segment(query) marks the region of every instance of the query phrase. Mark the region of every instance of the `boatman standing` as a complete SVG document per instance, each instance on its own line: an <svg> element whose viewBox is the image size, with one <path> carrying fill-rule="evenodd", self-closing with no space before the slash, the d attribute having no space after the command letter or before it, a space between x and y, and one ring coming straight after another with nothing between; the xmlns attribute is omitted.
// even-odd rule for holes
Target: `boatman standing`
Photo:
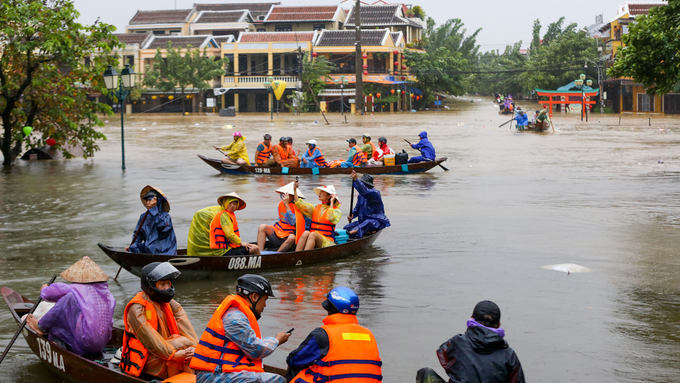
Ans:
<svg viewBox="0 0 680 383"><path fill-rule="evenodd" d="M359 306L359 299L355 292L349 288L340 286L333 289L327 294L327 299L321 304L328 314L323 320L323 326L314 329L296 350L292 351L287 358L288 370L287 377L290 382L299 383L310 383L327 382L333 380L344 381L356 383L378 383L382 381L381 362L375 337L369 329L359 325L356 316Z"/></svg>
<svg viewBox="0 0 680 383"><path fill-rule="evenodd" d="M420 139L418 143L409 145L414 149L419 150L422 156L411 157L408 161L408 163L417 163L427 161L434 161L436 157L434 148L432 144L429 140L426 131L422 131L419 135Z"/></svg>
<svg viewBox="0 0 680 383"><path fill-rule="evenodd" d="M168 199L160 189L147 185L142 190L140 194L140 198L147 210L145 213L141 214L133 236L133 243L124 250L136 253L140 253L166 255L175 255L177 251L177 243L171 218L169 214L170 206Z"/></svg>
<svg viewBox="0 0 680 383"><path fill-rule="evenodd" d="M276 162L273 158L273 147L271 144L271 134L265 134L262 142L257 145L255 156L255 160L256 166L264 167L268 167L275 166Z"/></svg>
<svg viewBox="0 0 680 383"><path fill-rule="evenodd" d="M371 234L390 226L389 220L384 213L384 206L381 197L381 193L374 188L373 177L367 174L363 174L360 180L354 170L350 173L353 180L353 187L357 190L358 194L357 202L353 210L348 217L349 224L344 227L350 236L362 238L364 235ZM351 222L356 217L357 221Z"/></svg>
<svg viewBox="0 0 680 383"><path fill-rule="evenodd" d="M227 296L218 307L210 320L191 361L190 365L196 372L196 383L286 383L285 378L276 374L264 372L262 359L272 354L278 346L285 343L290 338L290 333L280 332L274 337L262 338L258 322L266 306L267 299L274 296L269 281L261 276L246 273L237 280L236 294Z"/></svg>

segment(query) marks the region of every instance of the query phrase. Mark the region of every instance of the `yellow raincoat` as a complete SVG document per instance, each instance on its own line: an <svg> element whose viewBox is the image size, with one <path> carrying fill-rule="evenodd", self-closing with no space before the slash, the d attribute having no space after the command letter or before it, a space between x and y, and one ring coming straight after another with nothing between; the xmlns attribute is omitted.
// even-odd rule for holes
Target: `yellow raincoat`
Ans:
<svg viewBox="0 0 680 383"><path fill-rule="evenodd" d="M342 214L341 210L338 208L340 204L336 204L334 208L329 207L331 206L325 205L322 209L322 215L327 209L331 210L328 215L328 219L331 223L336 224L341 220ZM303 201L302 199L298 199L295 203L295 205L300 211L303 215L309 218L311 218L316 205ZM331 240L324 236L322 247L326 247L331 246L336 244Z"/></svg>
<svg viewBox="0 0 680 383"><path fill-rule="evenodd" d="M210 225L216 214L222 210L226 210L226 206L232 201L237 200L232 198L226 198L223 202L223 206L211 206L200 210L194 214L188 236L187 256L222 256L230 249L210 249ZM220 216L220 223L225 235L231 243L240 244L242 239L233 232L233 225L229 215L225 213Z"/></svg>
<svg viewBox="0 0 680 383"><path fill-rule="evenodd" d="M249 165L249 158L246 146L245 145L245 136L242 136L228 145L220 147L222 151L224 151L229 158L235 161L239 158L244 159Z"/></svg>

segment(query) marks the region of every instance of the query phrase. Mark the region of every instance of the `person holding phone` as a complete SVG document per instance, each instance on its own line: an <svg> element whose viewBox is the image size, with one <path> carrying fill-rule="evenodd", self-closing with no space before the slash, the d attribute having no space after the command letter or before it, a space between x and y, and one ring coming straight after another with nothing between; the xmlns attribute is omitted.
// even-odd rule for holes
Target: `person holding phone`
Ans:
<svg viewBox="0 0 680 383"><path fill-rule="evenodd" d="M359 308L359 298L353 290L347 287L342 286L332 289L327 295L327 299L321 304L328 314L323 320L323 325L313 330L297 349L291 352L286 359L288 365L287 378L289 382L302 383L326 382L332 376L359 383L378 383L382 381L381 362L377 344L375 338L370 330L358 324L356 314Z"/></svg>
<svg viewBox="0 0 680 383"><path fill-rule="evenodd" d="M274 296L271 285L267 279L259 275L246 274L237 279L236 294L227 296L217 308L200 340L189 366L196 371L196 383L262 382L267 383L286 383L285 378L279 375L265 372L263 366L262 359L270 355L290 338L290 332L278 332L275 337L262 337L258 322L266 306L267 299Z"/></svg>

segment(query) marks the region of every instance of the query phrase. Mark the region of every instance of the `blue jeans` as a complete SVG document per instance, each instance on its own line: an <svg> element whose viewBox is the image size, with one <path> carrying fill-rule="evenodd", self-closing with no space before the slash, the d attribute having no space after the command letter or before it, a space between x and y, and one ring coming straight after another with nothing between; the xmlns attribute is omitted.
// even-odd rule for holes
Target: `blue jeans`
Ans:
<svg viewBox="0 0 680 383"><path fill-rule="evenodd" d="M408 163L416 163L426 161L434 161L426 158L422 156L416 156L414 157L409 158Z"/></svg>
<svg viewBox="0 0 680 383"><path fill-rule="evenodd" d="M307 160L307 162L306 163L302 162L301 163L300 167L303 168L311 168L318 167L317 163L315 161L311 160Z"/></svg>
<svg viewBox="0 0 680 383"><path fill-rule="evenodd" d="M344 161L346 162L342 162L341 165L342 168L351 168L355 167L352 162Z"/></svg>

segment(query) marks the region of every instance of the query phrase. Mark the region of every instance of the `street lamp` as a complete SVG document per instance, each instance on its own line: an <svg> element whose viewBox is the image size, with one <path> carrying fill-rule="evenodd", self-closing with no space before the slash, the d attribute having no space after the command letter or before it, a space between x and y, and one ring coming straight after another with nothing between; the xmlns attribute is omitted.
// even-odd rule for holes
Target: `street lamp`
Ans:
<svg viewBox="0 0 680 383"><path fill-rule="evenodd" d="M341 115L344 115L344 86L348 84L349 80L343 75L342 76L341 74L340 79L335 78L334 83L337 85L335 86L340 85L341 93Z"/></svg>
<svg viewBox="0 0 680 383"><path fill-rule="evenodd" d="M271 75L264 84L265 88L267 88L269 92L269 101L270 107L271 119L273 122L273 83L274 79Z"/></svg>
<svg viewBox="0 0 680 383"><path fill-rule="evenodd" d="M598 71L598 85L600 89L599 88L600 109L600 113L604 113L604 100L602 92L602 86L603 80L601 72L602 67L599 62L597 62L587 59L585 59L584 68L587 69L588 67L587 63L589 62L595 65Z"/></svg>
<svg viewBox="0 0 680 383"><path fill-rule="evenodd" d="M103 74L105 84L110 93L117 98L120 103L121 109L121 137L122 159L122 170L126 169L125 165L124 144L124 111L125 101L134 85L135 87L136 74L129 64L126 64L120 75L110 64Z"/></svg>
<svg viewBox="0 0 680 383"><path fill-rule="evenodd" d="M586 108L585 103L584 86L584 80L586 79L586 75L582 73L579 77L579 79L575 80L575 85L581 88L582 94L582 112L581 121L583 121L583 118L585 114L586 122L588 121L588 120ZM592 80L588 79L585 83L590 87L592 84Z"/></svg>

